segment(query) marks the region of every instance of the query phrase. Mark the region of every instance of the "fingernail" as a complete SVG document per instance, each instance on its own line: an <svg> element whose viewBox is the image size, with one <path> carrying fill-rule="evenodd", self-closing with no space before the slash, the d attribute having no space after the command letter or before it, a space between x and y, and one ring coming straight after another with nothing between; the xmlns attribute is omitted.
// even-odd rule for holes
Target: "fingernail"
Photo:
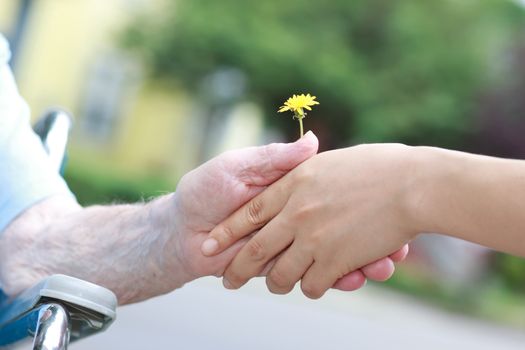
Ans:
<svg viewBox="0 0 525 350"><path fill-rule="evenodd" d="M223 286L227 289L234 289L234 286L232 285L230 281L225 278L223 278Z"/></svg>
<svg viewBox="0 0 525 350"><path fill-rule="evenodd" d="M210 255L214 253L218 250L219 246L218 242L216 239L212 238L208 238L203 242L201 246L201 250L204 255Z"/></svg>
<svg viewBox="0 0 525 350"><path fill-rule="evenodd" d="M298 140L298 141L311 137L313 133L311 132L313 131L309 131L307 132L299 139Z"/></svg>

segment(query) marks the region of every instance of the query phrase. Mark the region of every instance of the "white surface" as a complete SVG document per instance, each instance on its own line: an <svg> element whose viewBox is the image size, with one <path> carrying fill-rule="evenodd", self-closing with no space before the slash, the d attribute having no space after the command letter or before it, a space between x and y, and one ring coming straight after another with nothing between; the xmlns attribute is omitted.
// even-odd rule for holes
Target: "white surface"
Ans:
<svg viewBox="0 0 525 350"><path fill-rule="evenodd" d="M240 349L380 349L386 346L390 349L470 349L489 350L525 349L525 332L502 328L489 324L436 310L399 295L367 286L362 291L347 294L335 291L329 292L322 300L312 301L304 298L298 289L288 296L277 296L266 293L263 280L254 281L239 291L228 291L223 289L219 280L211 278L197 281L171 294L139 304L119 308L116 323L105 333L82 341L71 346L71 350L104 349L227 349L231 350Z"/></svg>

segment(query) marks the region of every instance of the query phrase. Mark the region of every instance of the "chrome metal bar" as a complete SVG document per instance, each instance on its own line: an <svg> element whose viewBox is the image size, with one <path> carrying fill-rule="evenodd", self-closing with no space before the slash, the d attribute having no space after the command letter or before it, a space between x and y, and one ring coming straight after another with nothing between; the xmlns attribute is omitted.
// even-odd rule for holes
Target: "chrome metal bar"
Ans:
<svg viewBox="0 0 525 350"><path fill-rule="evenodd" d="M65 308L58 304L53 303L42 306L39 311L35 337L34 339L33 350L66 350L69 344L70 332L69 314Z"/></svg>
<svg viewBox="0 0 525 350"><path fill-rule="evenodd" d="M44 350L57 350L66 349L69 343L106 330L116 318L117 297L111 291L94 284L68 276L60 275L54 275L46 278L31 288L27 289L15 298L10 299L0 293L0 349L19 350L35 349Z"/></svg>

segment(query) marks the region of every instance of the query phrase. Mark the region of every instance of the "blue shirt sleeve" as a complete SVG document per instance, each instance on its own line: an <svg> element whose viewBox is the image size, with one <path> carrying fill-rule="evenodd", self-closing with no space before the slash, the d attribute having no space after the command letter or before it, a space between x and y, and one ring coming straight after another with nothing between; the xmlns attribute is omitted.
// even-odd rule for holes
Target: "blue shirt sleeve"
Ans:
<svg viewBox="0 0 525 350"><path fill-rule="evenodd" d="M0 34L0 233L8 226L10 222L28 208L40 201L50 196L63 194L72 195L57 169L53 169L40 140L30 127L30 112L28 106L19 94L11 71L8 64L10 54L7 42Z"/></svg>

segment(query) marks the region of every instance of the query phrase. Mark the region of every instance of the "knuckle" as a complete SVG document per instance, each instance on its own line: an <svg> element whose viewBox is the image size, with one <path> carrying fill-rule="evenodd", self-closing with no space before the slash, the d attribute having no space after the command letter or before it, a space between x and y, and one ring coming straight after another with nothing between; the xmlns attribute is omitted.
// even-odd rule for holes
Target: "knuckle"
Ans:
<svg viewBox="0 0 525 350"><path fill-rule="evenodd" d="M251 260L256 261L262 261L265 259L266 255L266 251L262 244L255 238L251 239L246 245L247 253Z"/></svg>
<svg viewBox="0 0 525 350"><path fill-rule="evenodd" d="M271 162L275 153L275 149L278 145L274 143L266 145L265 145L260 148L261 156L269 162Z"/></svg>
<svg viewBox="0 0 525 350"><path fill-rule="evenodd" d="M247 207L246 214L248 222L254 226L259 226L263 221L263 204L261 200L257 198L255 198L249 202Z"/></svg>
<svg viewBox="0 0 525 350"><path fill-rule="evenodd" d="M314 231L309 237L309 241L310 245L313 249L317 249L326 242L326 238L324 236L323 232L319 231Z"/></svg>
<svg viewBox="0 0 525 350"><path fill-rule="evenodd" d="M315 174L314 170L307 166L302 166L300 165L296 170L291 173L292 177L292 181L295 183L307 183L315 179Z"/></svg>
<svg viewBox="0 0 525 350"><path fill-rule="evenodd" d="M291 218L292 221L297 222L304 223L304 221L308 219L313 217L317 208L317 206L313 204L305 204L296 209L292 215Z"/></svg>
<svg viewBox="0 0 525 350"><path fill-rule="evenodd" d="M235 240L235 235L231 227L224 225L225 226L221 226L219 231L221 240L227 242L231 242Z"/></svg>

